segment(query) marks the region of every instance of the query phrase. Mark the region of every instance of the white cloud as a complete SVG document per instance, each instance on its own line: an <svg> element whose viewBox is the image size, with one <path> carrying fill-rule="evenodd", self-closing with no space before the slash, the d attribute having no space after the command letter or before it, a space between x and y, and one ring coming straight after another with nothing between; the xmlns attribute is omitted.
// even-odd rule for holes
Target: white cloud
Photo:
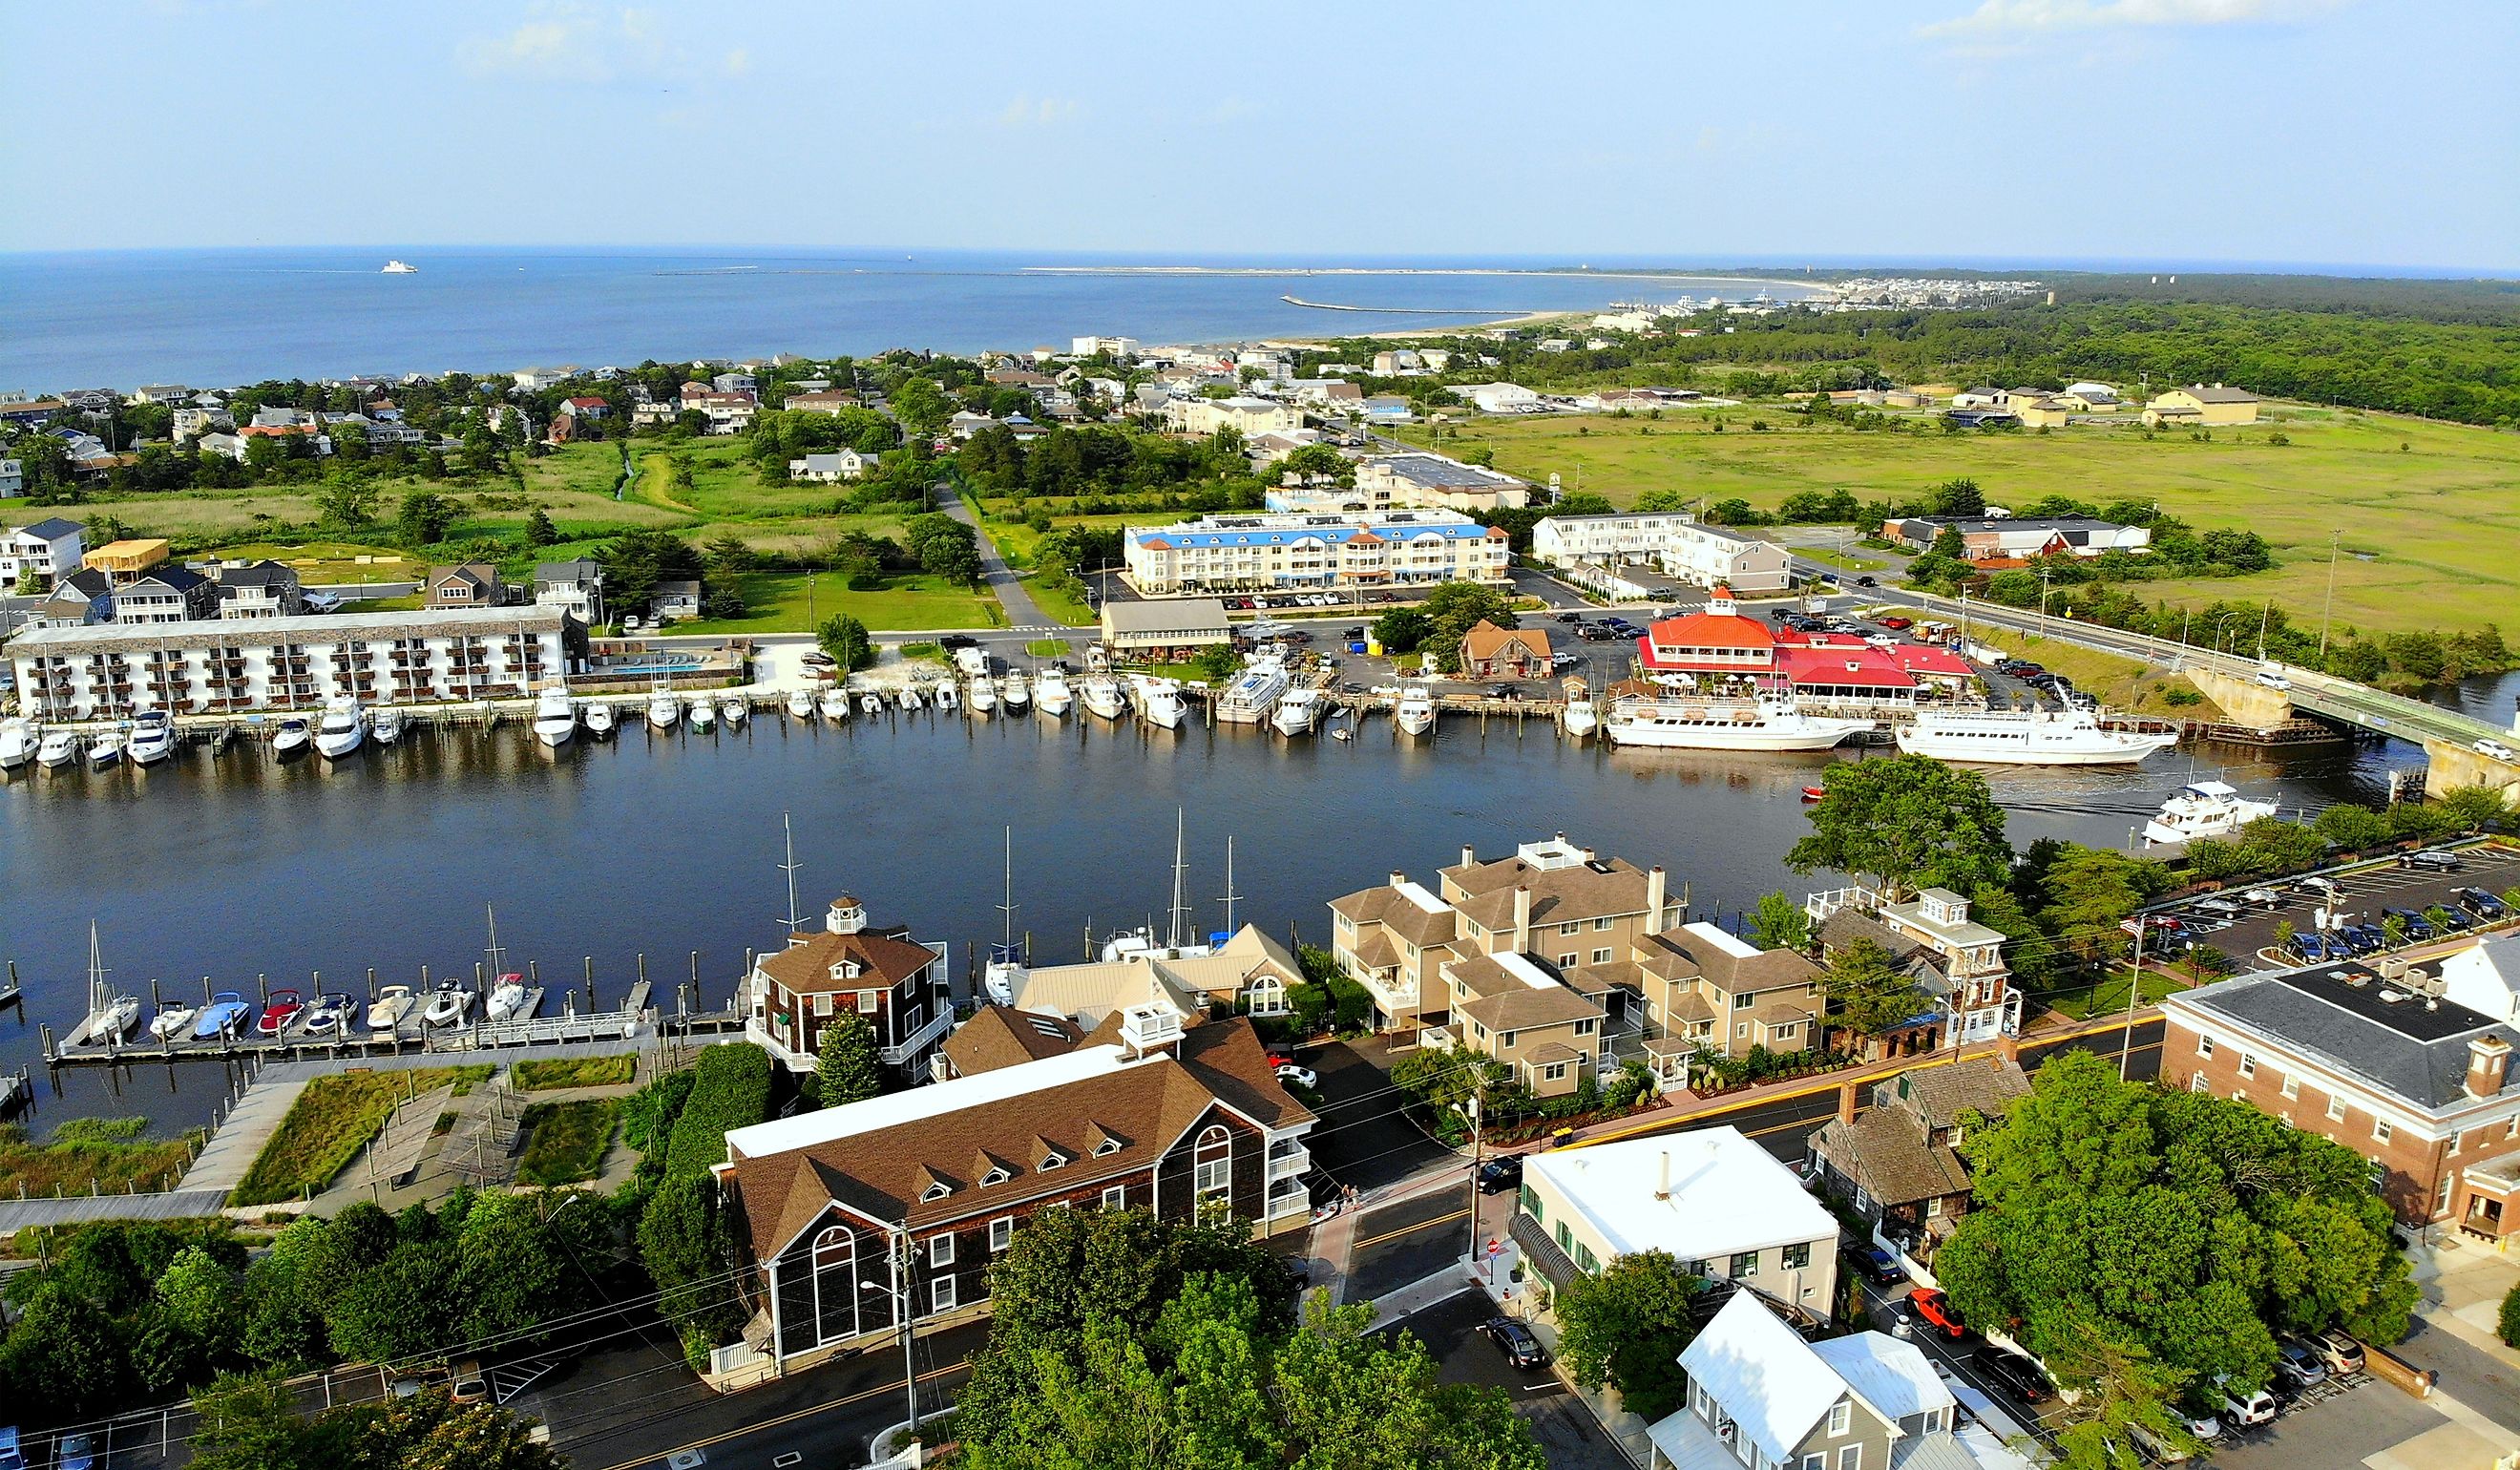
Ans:
<svg viewBox="0 0 2520 1470"><path fill-rule="evenodd" d="M1921 27L1921 34L1959 36L2108 28L2171 28L2301 21L2338 8L2349 0L1983 0L1975 12Z"/></svg>
<svg viewBox="0 0 2520 1470"><path fill-rule="evenodd" d="M998 124L1008 127L1053 127L1071 118L1078 112L1078 104L1074 100L1046 97L1036 100L1018 93L996 117Z"/></svg>
<svg viewBox="0 0 2520 1470"><path fill-rule="evenodd" d="M749 67L749 55L739 47L712 61L668 34L653 12L634 7L607 7L580 0L543 0L527 9L525 19L506 31L467 39L458 46L458 59L469 73L483 78L520 76L597 84L618 81L689 81L718 70L729 77L742 74Z"/></svg>

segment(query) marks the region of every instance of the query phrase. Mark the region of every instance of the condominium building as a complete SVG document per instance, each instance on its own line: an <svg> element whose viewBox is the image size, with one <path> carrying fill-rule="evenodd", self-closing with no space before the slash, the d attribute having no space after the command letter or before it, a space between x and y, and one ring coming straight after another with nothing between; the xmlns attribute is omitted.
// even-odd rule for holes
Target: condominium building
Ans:
<svg viewBox="0 0 2520 1470"><path fill-rule="evenodd" d="M1508 533L1450 511L1404 511L1351 514L1230 514L1130 532L1125 547L1126 576L1141 595L1159 596L1238 590L1372 588L1458 581L1506 582L1509 556Z"/></svg>
<svg viewBox="0 0 2520 1470"><path fill-rule="evenodd" d="M132 627L108 623L36 628L21 634L9 646L24 709L41 719L83 719L154 708L181 714L320 707L338 697L395 704L527 695L566 673L563 613L552 607L516 607L468 612L425 611L175 622Z"/></svg>
<svg viewBox="0 0 2520 1470"><path fill-rule="evenodd" d="M1721 584L1745 592L1784 591L1790 584L1788 556L1783 547L1723 527L1699 523L1687 512L1665 512L1546 517L1533 528L1532 557L1543 564L1565 569L1646 566L1679 580L1710 588Z"/></svg>

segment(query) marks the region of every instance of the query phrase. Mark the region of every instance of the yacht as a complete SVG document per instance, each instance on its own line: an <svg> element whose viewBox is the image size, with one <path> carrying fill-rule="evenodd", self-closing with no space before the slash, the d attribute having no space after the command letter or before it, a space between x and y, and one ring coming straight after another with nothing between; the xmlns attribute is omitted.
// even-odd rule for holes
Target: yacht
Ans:
<svg viewBox="0 0 2520 1470"><path fill-rule="evenodd" d="M381 706L372 712L370 724L370 735L381 745L391 745L400 737L404 724L404 717L401 711L391 706Z"/></svg>
<svg viewBox="0 0 2520 1470"><path fill-rule="evenodd" d="M861 712L871 716L884 713L884 704L880 694L870 690L861 692L859 706Z"/></svg>
<svg viewBox="0 0 2520 1470"><path fill-rule="evenodd" d="M366 1012L366 1024L372 1032L389 1034L396 1030L415 1002L415 996L411 987L396 984L382 987Z"/></svg>
<svg viewBox="0 0 2520 1470"><path fill-rule="evenodd" d="M714 703L705 695L693 698L688 704L687 717L694 731L708 731L713 729L716 721L716 711Z"/></svg>
<svg viewBox="0 0 2520 1470"><path fill-rule="evenodd" d="M1835 746L1852 735L1872 728L1871 721L1805 715L1789 697L1763 692L1748 699L1682 695L1624 697L1614 700L1599 729L1613 744L1667 748L1730 750L1819 750Z"/></svg>
<svg viewBox="0 0 2520 1470"><path fill-rule="evenodd" d="M652 729L663 731L671 731L680 719L680 703L670 692L659 692L652 697L647 708L647 717Z"/></svg>
<svg viewBox="0 0 2520 1470"><path fill-rule="evenodd" d="M36 749L35 758L46 769L58 769L76 762L80 749L76 735L68 731L57 730L44 733Z"/></svg>
<svg viewBox="0 0 2520 1470"><path fill-rule="evenodd" d="M1289 738L1313 733L1323 701L1320 692L1315 689L1298 687L1286 690L1279 699L1270 717L1270 723L1280 734Z"/></svg>
<svg viewBox="0 0 2520 1470"><path fill-rule="evenodd" d="M126 747L126 754L135 765L149 766L169 758L174 752L174 733L171 717L160 709L142 713L136 720Z"/></svg>
<svg viewBox="0 0 2520 1470"><path fill-rule="evenodd" d="M844 722L848 719L851 709L849 697L845 690L836 687L823 690L817 699L821 714L827 719L835 722Z"/></svg>
<svg viewBox="0 0 2520 1470"><path fill-rule="evenodd" d="M899 707L906 711L917 711L924 708L924 702L919 689L914 685L906 685L899 692L898 699Z"/></svg>
<svg viewBox="0 0 2520 1470"><path fill-rule="evenodd" d="M800 689L790 691L786 700L787 711L791 718L798 720L811 720L815 713L815 701L812 690Z"/></svg>
<svg viewBox="0 0 2520 1470"><path fill-rule="evenodd" d="M2255 821L2274 816L2276 803L2242 798L2233 786L2219 780L2192 781L2163 803L2158 813L2144 827L2142 835L2145 846L2184 844L2195 839L2228 835Z"/></svg>
<svg viewBox="0 0 2520 1470"><path fill-rule="evenodd" d="M0 723L0 771L16 770L28 764L34 759L39 739L33 725L23 718L12 718Z"/></svg>
<svg viewBox="0 0 2520 1470"><path fill-rule="evenodd" d="M474 1000L474 994L454 980L442 981L422 1014L423 1024L432 1028L457 1024L468 1014Z"/></svg>
<svg viewBox="0 0 2520 1470"><path fill-rule="evenodd" d="M293 717L281 721L273 737L272 750L276 759L286 760L304 753L312 736L310 728L305 720Z"/></svg>
<svg viewBox="0 0 2520 1470"><path fill-rule="evenodd" d="M493 1022L521 1019L529 994L521 974L510 972L501 974L491 990L484 1008L485 1020Z"/></svg>
<svg viewBox="0 0 2520 1470"><path fill-rule="evenodd" d="M997 696L991 680L984 676L972 678L967 694L968 706L972 713L982 715L990 714L997 706Z"/></svg>
<svg viewBox="0 0 2520 1470"><path fill-rule="evenodd" d="M1105 672L1087 675L1081 682L1080 696L1086 709L1099 718L1116 720L1123 718L1127 710L1121 685L1115 677Z"/></svg>
<svg viewBox="0 0 2520 1470"><path fill-rule="evenodd" d="M1257 724L1266 721L1292 682L1282 660L1273 655L1257 655L1244 667L1215 699L1214 717L1219 724Z"/></svg>
<svg viewBox="0 0 2520 1470"><path fill-rule="evenodd" d="M1180 728L1186 716L1187 708L1178 681L1158 677L1140 676L1134 680L1135 692L1143 718L1149 724L1168 730Z"/></svg>
<svg viewBox="0 0 2520 1470"><path fill-rule="evenodd" d="M952 676L938 678L932 687L932 699L937 709L949 711L956 709L959 703L959 690Z"/></svg>
<svg viewBox="0 0 2520 1470"><path fill-rule="evenodd" d="M418 268L398 259L389 259L382 269L381 274L418 274Z"/></svg>
<svg viewBox="0 0 2520 1470"><path fill-rule="evenodd" d="M586 732L591 738L606 739L612 735L616 727L616 718L614 708L610 702L597 700L589 703L584 712L583 721Z"/></svg>
<svg viewBox="0 0 2520 1470"><path fill-rule="evenodd" d="M730 729L741 728L748 718L749 702L741 696L728 696L720 702L720 716Z"/></svg>
<svg viewBox="0 0 2520 1470"><path fill-rule="evenodd" d="M555 688L547 690L539 696L531 728L536 740L547 748L557 749L569 742L575 733L577 722L575 710L565 690Z"/></svg>
<svg viewBox="0 0 2520 1470"><path fill-rule="evenodd" d="M1056 666L1043 672L1034 692L1035 704L1040 713L1051 718L1062 718L1073 704L1073 694L1064 672Z"/></svg>
<svg viewBox="0 0 2520 1470"><path fill-rule="evenodd" d="M1569 679L1564 686L1564 702L1561 713L1561 728L1568 738L1579 741L1588 739L1599 729L1599 714L1592 699L1588 685L1582 679Z"/></svg>
<svg viewBox="0 0 2520 1470"><path fill-rule="evenodd" d="M314 743L317 750L327 760L340 760L356 752L364 741L366 731L365 722L355 700L340 700L329 705L315 733Z"/></svg>
<svg viewBox="0 0 2520 1470"><path fill-rule="evenodd" d="M124 750L122 736L113 731L108 731L98 735L89 741L87 748L88 759L94 769L103 770L120 763Z"/></svg>
<svg viewBox="0 0 2520 1470"><path fill-rule="evenodd" d="M1005 706L1010 714L1020 714L1030 706L1032 695L1030 686L1025 674L1019 671L1011 671L1004 680L1001 697Z"/></svg>
<svg viewBox="0 0 2520 1470"><path fill-rule="evenodd" d="M1438 714L1431 688L1421 683L1402 686L1395 707L1394 716L1400 730L1413 736L1427 734L1433 729Z"/></svg>
<svg viewBox="0 0 2520 1470"><path fill-rule="evenodd" d="M1898 747L1905 753L1921 754L1958 763L2061 766L2133 765L2178 741L2176 733L2150 734L2103 729L2092 710L1987 711L1920 711L1914 723L1895 731Z"/></svg>

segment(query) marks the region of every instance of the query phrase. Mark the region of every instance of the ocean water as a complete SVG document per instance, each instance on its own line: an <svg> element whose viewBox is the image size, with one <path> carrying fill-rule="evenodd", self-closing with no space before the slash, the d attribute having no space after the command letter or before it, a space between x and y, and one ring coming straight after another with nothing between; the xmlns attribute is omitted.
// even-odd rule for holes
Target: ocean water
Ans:
<svg viewBox="0 0 2520 1470"><path fill-rule="evenodd" d="M1075 334L1117 334L1160 344L1452 326L1527 312L1594 310L1629 298L1666 302L1684 293L1740 298L1762 289L1738 279L1638 278L1557 271L1581 262L1427 260L1326 261L1187 261L1083 255L749 249L499 248L410 251L418 275L382 275L383 249L293 248L0 254L0 390L51 390L172 381L209 387L278 377L319 377L765 355L785 350L822 357L910 347L961 352L1067 344ZM1381 309L1370 314L1319 310L1283 302L1283 297Z"/></svg>

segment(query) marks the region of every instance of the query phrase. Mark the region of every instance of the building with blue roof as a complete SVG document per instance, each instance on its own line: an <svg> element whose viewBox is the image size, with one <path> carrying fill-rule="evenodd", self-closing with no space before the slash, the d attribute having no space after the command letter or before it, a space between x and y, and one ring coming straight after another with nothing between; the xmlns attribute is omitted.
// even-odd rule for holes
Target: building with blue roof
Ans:
<svg viewBox="0 0 2520 1470"><path fill-rule="evenodd" d="M1124 549L1127 579L1144 596L1174 596L1231 591L1331 590L1471 581L1503 584L1508 578L1508 535L1454 511L1418 510L1347 513L1224 514L1168 526L1132 529Z"/></svg>

